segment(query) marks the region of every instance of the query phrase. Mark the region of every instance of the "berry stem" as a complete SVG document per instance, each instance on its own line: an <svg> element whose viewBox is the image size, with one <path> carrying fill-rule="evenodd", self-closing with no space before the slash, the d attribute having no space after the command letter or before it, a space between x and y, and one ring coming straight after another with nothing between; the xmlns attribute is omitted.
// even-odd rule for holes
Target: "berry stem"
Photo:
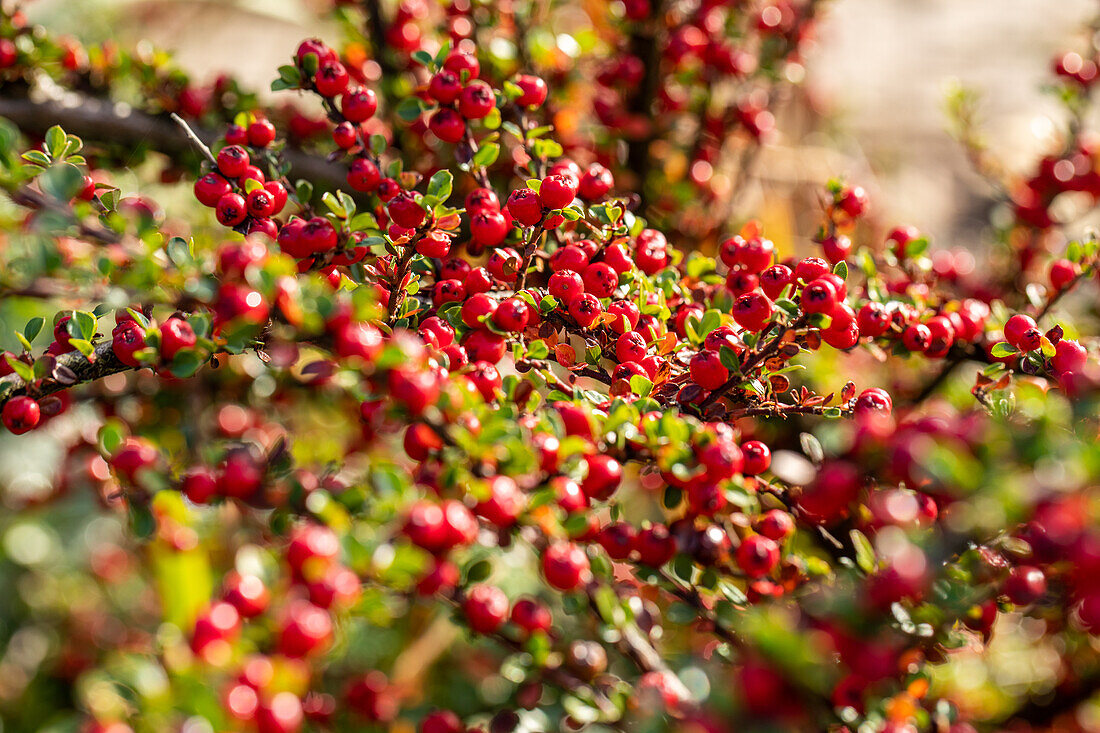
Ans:
<svg viewBox="0 0 1100 733"><path fill-rule="evenodd" d="M188 124L188 123L175 113L171 113L170 117L177 125L181 127L184 133L193 145L213 167L217 171L217 161L210 149L197 135Z"/></svg>

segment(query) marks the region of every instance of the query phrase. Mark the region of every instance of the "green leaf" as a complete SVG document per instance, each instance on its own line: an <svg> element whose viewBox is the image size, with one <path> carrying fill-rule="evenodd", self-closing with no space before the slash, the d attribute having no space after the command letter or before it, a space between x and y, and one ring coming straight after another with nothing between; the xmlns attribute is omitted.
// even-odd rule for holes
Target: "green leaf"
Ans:
<svg viewBox="0 0 1100 733"><path fill-rule="evenodd" d="M836 263L833 269L833 273L837 275L842 279L846 279L848 275L848 267L846 262L842 260L842 261Z"/></svg>
<svg viewBox="0 0 1100 733"><path fill-rule="evenodd" d="M73 316L72 321L76 323L80 334L83 339L90 341L94 338L97 326L97 318L91 313L83 311L76 311Z"/></svg>
<svg viewBox="0 0 1100 733"><path fill-rule="evenodd" d="M172 237L166 245L165 249L170 261L181 269L194 264L194 259L190 243L181 237Z"/></svg>
<svg viewBox="0 0 1100 733"><path fill-rule="evenodd" d="M60 126L55 125L49 128L45 136L45 141L46 147L52 157L55 159L61 158L65 151L67 143L67 135Z"/></svg>
<svg viewBox="0 0 1100 733"><path fill-rule="evenodd" d="M91 361L94 355L94 347L91 342L84 339L75 338L71 338L69 343L90 361Z"/></svg>
<svg viewBox="0 0 1100 733"><path fill-rule="evenodd" d="M1006 342L998 342L992 347L991 352L992 356L998 358L1004 358L1019 353L1017 348Z"/></svg>
<svg viewBox="0 0 1100 733"><path fill-rule="evenodd" d="M40 166L44 168L50 166L50 159L44 152L37 150L32 150L22 154L21 158L31 163Z"/></svg>
<svg viewBox="0 0 1100 733"><path fill-rule="evenodd" d="M337 197L330 192L325 192L322 196L322 201L333 214L342 219L347 217L347 212Z"/></svg>
<svg viewBox="0 0 1100 733"><path fill-rule="evenodd" d="M434 59L431 54L423 50L418 50L411 55L413 59L422 65L431 69L434 65Z"/></svg>
<svg viewBox="0 0 1100 733"><path fill-rule="evenodd" d="M21 360L17 359L9 353L5 358L8 364L17 375L26 382L33 382L35 378L32 366L27 364Z"/></svg>
<svg viewBox="0 0 1100 733"><path fill-rule="evenodd" d="M475 166L482 167L488 167L494 164L498 158L500 150L499 144L495 143L486 143L473 156L472 161Z"/></svg>
<svg viewBox="0 0 1100 733"><path fill-rule="evenodd" d="M453 175L449 170L443 169L433 174L429 182L427 190L427 194L441 202L447 200L451 194L453 183Z"/></svg>
<svg viewBox="0 0 1100 733"><path fill-rule="evenodd" d="M653 388L653 382L649 379L641 375L633 375L630 379L630 384L632 392L642 398L648 397Z"/></svg>
<svg viewBox="0 0 1100 733"><path fill-rule="evenodd" d="M561 156L564 152L562 145L555 140L547 139L540 139L535 141L531 145L532 149L536 157L541 159L556 158Z"/></svg>
<svg viewBox="0 0 1100 733"><path fill-rule="evenodd" d="M39 333L44 323L44 319L40 317L34 317L28 321L23 331L24 336L27 340L32 342Z"/></svg>
<svg viewBox="0 0 1100 733"><path fill-rule="evenodd" d="M489 577L492 571L492 567L488 560L481 560L472 564L467 570L467 583L477 583L483 581Z"/></svg>
<svg viewBox="0 0 1100 733"><path fill-rule="evenodd" d="M181 378L187 378L193 376L198 370L204 362L204 360L199 353L191 349L186 349L179 352L175 355L169 368L174 377Z"/></svg>
<svg viewBox="0 0 1100 733"><path fill-rule="evenodd" d="M302 179L297 181L295 188L298 200L303 203L307 203L312 200L314 188L312 183L306 180Z"/></svg>
<svg viewBox="0 0 1100 733"><path fill-rule="evenodd" d="M422 109L422 105L420 100L414 97L406 97L397 106L395 112L400 119L406 122L413 122L420 116Z"/></svg>
<svg viewBox="0 0 1100 733"><path fill-rule="evenodd" d="M150 538L154 533L156 529L156 520L150 508L146 503L136 502L130 502L129 509L130 527L131 531L137 538L142 540Z"/></svg>
<svg viewBox="0 0 1100 733"><path fill-rule="evenodd" d="M66 163L52 165L38 177L39 184L44 192L53 198L63 202L68 202L80 192L83 187L83 173L73 165Z"/></svg>
<svg viewBox="0 0 1100 733"><path fill-rule="evenodd" d="M370 136L369 141L370 149L374 155L379 156L384 153L388 146L385 136L378 134L374 134Z"/></svg>
<svg viewBox="0 0 1100 733"><path fill-rule="evenodd" d="M857 529L852 529L849 534L856 554L855 560L858 567L869 575L875 569L875 554L872 545L866 536Z"/></svg>
<svg viewBox="0 0 1100 733"><path fill-rule="evenodd" d="M527 353L527 358L538 359L543 359L549 356L549 349L544 340L539 339L539 340L534 341L528 346Z"/></svg>
<svg viewBox="0 0 1100 733"><path fill-rule="evenodd" d="M496 130L500 128L502 121L500 110L495 106L483 120L482 123L487 130Z"/></svg>
<svg viewBox="0 0 1100 733"><path fill-rule="evenodd" d="M112 455L122 444L126 436L126 429L123 423L117 418L111 418L106 421L97 433L97 441L100 452L106 456Z"/></svg>
<svg viewBox="0 0 1100 733"><path fill-rule="evenodd" d="M1056 348L1052 342L1044 335L1043 335L1040 342L1043 355L1048 358L1054 357L1057 353Z"/></svg>

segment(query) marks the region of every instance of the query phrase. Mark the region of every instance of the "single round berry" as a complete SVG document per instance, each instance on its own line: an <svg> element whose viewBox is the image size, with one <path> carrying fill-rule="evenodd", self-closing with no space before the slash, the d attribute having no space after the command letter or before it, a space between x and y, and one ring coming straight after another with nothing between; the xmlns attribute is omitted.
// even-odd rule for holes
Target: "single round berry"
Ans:
<svg viewBox="0 0 1100 733"><path fill-rule="evenodd" d="M5 427L14 434L21 435L33 430L40 423L41 413L39 403L32 398L24 395L20 395L11 398L4 405L1 416Z"/></svg>
<svg viewBox="0 0 1100 733"><path fill-rule="evenodd" d="M249 153L242 147L238 145L230 145L221 149L216 156L217 165L220 173L227 178L236 178L244 174L250 163Z"/></svg>

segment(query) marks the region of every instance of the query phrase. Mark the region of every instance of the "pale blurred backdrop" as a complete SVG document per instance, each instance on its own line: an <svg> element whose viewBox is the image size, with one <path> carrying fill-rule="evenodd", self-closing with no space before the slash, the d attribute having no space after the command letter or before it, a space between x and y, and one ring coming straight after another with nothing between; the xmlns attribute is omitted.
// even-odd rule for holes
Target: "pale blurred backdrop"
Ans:
<svg viewBox="0 0 1100 733"><path fill-rule="evenodd" d="M759 166L763 184L755 199L762 206L790 200L778 192L798 183L816 182L837 173L868 186L883 220L913 223L947 244L975 244L990 213L985 203L986 185L972 173L958 145L947 135L944 110L945 90L957 82L982 93L981 111L991 148L1013 169L1023 170L1056 141L1051 116L1059 113L1051 95L1042 93L1054 53L1083 46L1082 27L1098 9L1096 0L836 0L828 5L818 32L819 44L807 61L808 95L825 118L821 133L779 142ZM175 51L183 65L204 77L227 69L259 88L266 88L275 67L284 61L301 38L312 33L336 40L335 29L319 23L315 12L326 0L36 0L27 8L34 19L90 40L112 37L124 44L144 40Z"/></svg>

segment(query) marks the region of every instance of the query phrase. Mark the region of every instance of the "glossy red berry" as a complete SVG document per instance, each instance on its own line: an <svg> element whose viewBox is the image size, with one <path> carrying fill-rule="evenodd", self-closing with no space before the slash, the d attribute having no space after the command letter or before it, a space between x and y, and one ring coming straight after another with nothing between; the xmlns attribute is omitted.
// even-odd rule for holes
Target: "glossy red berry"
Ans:
<svg viewBox="0 0 1100 733"><path fill-rule="evenodd" d="M463 604L463 609L470 627L475 631L486 634L494 633L508 616L509 604L504 592L495 586L483 585L477 585L470 589Z"/></svg>
<svg viewBox="0 0 1100 733"><path fill-rule="evenodd" d="M1046 578L1042 570L1033 566L1019 566L1012 569L1004 583L1003 592L1012 603L1019 605L1028 605L1037 601L1043 597L1047 590L1047 583Z"/></svg>
<svg viewBox="0 0 1100 733"><path fill-rule="evenodd" d="M778 546L774 540L762 535L753 535L743 540L736 553L738 564L744 573L751 578L757 578L767 574L773 570L778 563L780 554Z"/></svg>
<svg viewBox="0 0 1100 733"><path fill-rule="evenodd" d="M247 207L247 203L242 195L235 193L227 193L220 198L216 205L216 217L219 222L226 226L235 226L244 221L248 214Z"/></svg>
<svg viewBox="0 0 1100 733"><path fill-rule="evenodd" d="M245 149L238 145L230 145L221 149L216 155L217 165L220 173L227 178L236 178L242 175L250 165L250 160L249 155Z"/></svg>
<svg viewBox="0 0 1100 733"><path fill-rule="evenodd" d="M403 229L416 229L424 220L426 213L418 201L410 193L401 193L389 201L387 209L392 221Z"/></svg>
<svg viewBox="0 0 1100 733"><path fill-rule="evenodd" d="M513 191L509 196L507 202L507 208L513 219L526 227L534 226L542 222L542 204L538 193L528 188L521 188Z"/></svg>
<svg viewBox="0 0 1100 733"><path fill-rule="evenodd" d="M160 327L160 351L163 362L170 363L181 350L193 348L197 342L197 338L190 324L182 318L171 318Z"/></svg>
<svg viewBox="0 0 1100 733"><path fill-rule="evenodd" d="M352 123L360 123L372 117L377 109L377 96L373 90L366 88L360 88L345 92L341 99L341 110L345 118Z"/></svg>
<svg viewBox="0 0 1100 733"><path fill-rule="evenodd" d="M380 186L382 179L381 173L375 163L369 159L360 157L351 162L347 175L347 181L349 186L357 191L368 193L376 191Z"/></svg>
<svg viewBox="0 0 1100 733"><path fill-rule="evenodd" d="M588 559L583 549L573 543L557 542L549 545L544 551L542 557L542 566L543 574L548 584L557 589L566 592L577 590L587 579L590 574Z"/></svg>
<svg viewBox="0 0 1100 733"><path fill-rule="evenodd" d="M691 380L706 390L714 390L726 382L729 377L729 370L722 364L719 354L713 351L701 351L691 358L690 365Z"/></svg>
<svg viewBox="0 0 1100 733"><path fill-rule="evenodd" d="M547 98L548 90L546 83L542 78L532 75L520 74L513 81L522 93L515 101L517 105L528 108L541 106Z"/></svg>
<svg viewBox="0 0 1100 733"><path fill-rule="evenodd" d="M277 133L275 126L269 121L261 118L256 120L249 125L247 129L248 143L254 147L263 148L269 145L275 140Z"/></svg>
<svg viewBox="0 0 1100 733"><path fill-rule="evenodd" d="M350 78L349 74L345 66L337 60L329 60L321 64L318 68L314 78L314 86L320 95L331 98L336 97L344 93L347 88Z"/></svg>
<svg viewBox="0 0 1100 733"><path fill-rule="evenodd" d="M429 119L429 128L434 135L445 142L452 143L458 143L464 139L466 132L466 122L459 113L451 108L443 107L434 112Z"/></svg>
<svg viewBox="0 0 1100 733"><path fill-rule="evenodd" d="M765 472L770 468L771 458L770 450L767 445L760 441L746 441L741 445L741 449L743 457L743 474L750 476L754 476Z"/></svg>
<svg viewBox="0 0 1100 733"><path fill-rule="evenodd" d="M39 403L32 398L24 395L18 395L8 400L4 405L1 416L5 427L13 434L22 435L34 429L40 423L41 413Z"/></svg>
<svg viewBox="0 0 1100 733"><path fill-rule="evenodd" d="M733 310L733 317L740 326L749 331L756 332L761 331L770 320L774 311L773 303L762 292L751 292L739 297L735 302Z"/></svg>
<svg viewBox="0 0 1100 733"><path fill-rule="evenodd" d="M585 457L587 472L581 484L582 489L589 498L597 500L605 500L611 497L618 488L622 478L622 467L616 459L603 454L596 454Z"/></svg>
<svg viewBox="0 0 1100 733"><path fill-rule="evenodd" d="M217 173L212 172L204 175L195 182L193 190L198 201L208 207L215 207L222 197L232 192L232 186L225 178Z"/></svg>
<svg viewBox="0 0 1100 733"><path fill-rule="evenodd" d="M554 210L566 208L576 197L577 186L571 181L562 175L552 175L545 178L541 183L538 194L543 207Z"/></svg>
<svg viewBox="0 0 1100 733"><path fill-rule="evenodd" d="M461 115L467 119L481 119L489 115L496 105L496 98L490 86L483 81L474 81L463 89L459 97L458 108Z"/></svg>
<svg viewBox="0 0 1100 733"><path fill-rule="evenodd" d="M528 634L539 632L549 632L552 624L552 617L549 609L537 600L529 597L524 597L517 600L511 610L511 621Z"/></svg>
<svg viewBox="0 0 1100 733"><path fill-rule="evenodd" d="M594 295L590 293L585 293L574 298L569 304L568 308L570 316L583 328L588 328L592 326L602 313L602 309L598 298ZM565 274L563 273L556 273L555 276Z"/></svg>

